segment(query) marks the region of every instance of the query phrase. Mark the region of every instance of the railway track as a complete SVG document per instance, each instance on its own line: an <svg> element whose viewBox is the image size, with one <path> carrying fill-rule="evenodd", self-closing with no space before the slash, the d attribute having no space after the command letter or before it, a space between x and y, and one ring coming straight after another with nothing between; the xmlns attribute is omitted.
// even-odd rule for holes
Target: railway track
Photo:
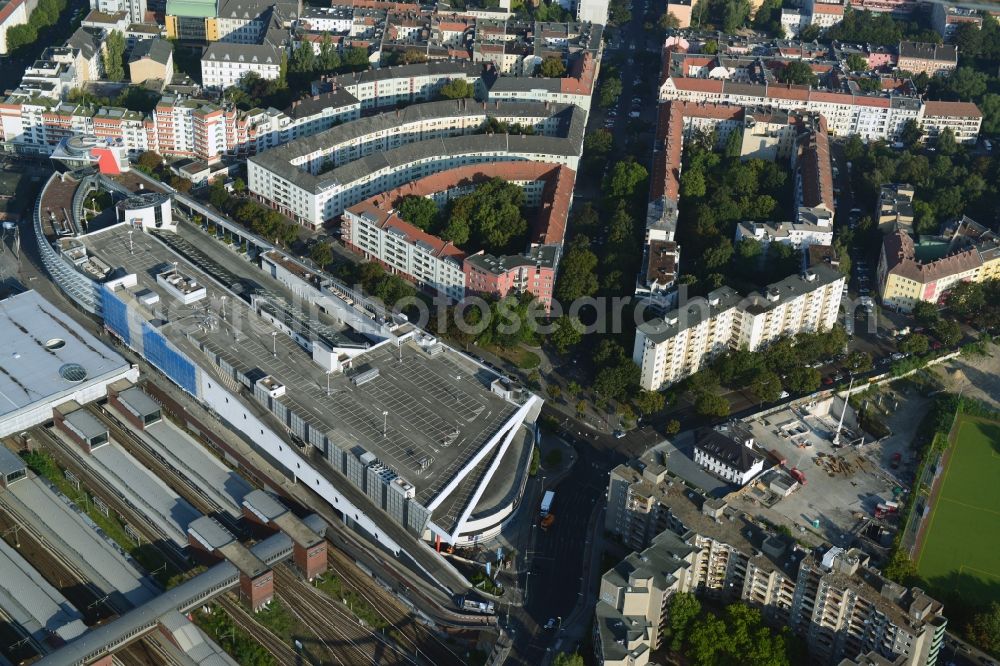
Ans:
<svg viewBox="0 0 1000 666"><path fill-rule="evenodd" d="M411 652L396 644L394 640L371 628L363 626L350 610L314 588L286 566L275 568L276 593L285 601L285 605L319 638L330 651L338 655L338 662L346 664L371 664L375 666L399 664L414 665L420 663ZM330 638L341 642L337 646Z"/></svg>
<svg viewBox="0 0 1000 666"><path fill-rule="evenodd" d="M385 589L370 576L361 571L347 555L335 548L328 548L328 570L338 576L343 583L367 602L403 639L404 647L435 664L446 666L465 664L465 660L440 639L436 633L416 620L411 612L403 606L393 594Z"/></svg>
<svg viewBox="0 0 1000 666"><path fill-rule="evenodd" d="M278 664L285 666L297 666L301 661L297 653L281 639L268 629L259 623L237 602L227 593L218 597L216 601L229 615L236 626L246 632L272 655Z"/></svg>

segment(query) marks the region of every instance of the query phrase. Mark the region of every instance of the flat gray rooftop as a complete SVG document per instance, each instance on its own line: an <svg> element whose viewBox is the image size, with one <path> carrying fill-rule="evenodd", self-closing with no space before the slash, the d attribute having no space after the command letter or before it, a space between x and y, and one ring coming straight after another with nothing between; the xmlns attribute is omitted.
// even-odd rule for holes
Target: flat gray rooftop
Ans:
<svg viewBox="0 0 1000 666"><path fill-rule="evenodd" d="M88 332L34 291L27 291L0 301L0 336L5 352L0 359L0 421L35 404L58 399L80 390L81 385L125 371L130 367L120 355Z"/></svg>
<svg viewBox="0 0 1000 666"><path fill-rule="evenodd" d="M245 374L272 377L284 385L287 393L276 400L325 431L328 437L345 450L368 450L415 486L417 502L426 505L516 412L517 406L490 392L489 384L496 376L463 356L445 350L433 356L412 340L399 346L387 342L355 356L350 372L328 376L293 339L282 333L272 338L273 327L254 315L248 304L224 289L155 238L140 234L133 235L134 252L130 251L126 229L112 228L97 236L84 238L91 252L139 277L138 289L148 289L161 295L161 303L156 306L156 316L170 319L159 330L203 368L219 375L214 363L215 355ZM207 297L187 307L167 294L154 281L158 267L178 262L180 270L207 287ZM256 283L278 296L290 298L284 287L261 272L253 274ZM378 370L378 377L356 387L353 376L367 370ZM221 296L227 296L225 321L220 317ZM211 314L206 314L208 303L215 303Z"/></svg>
<svg viewBox="0 0 1000 666"><path fill-rule="evenodd" d="M91 413L85 409L79 409L70 413L65 415L65 421L71 425L77 432L82 434L86 439L90 440L96 437L105 436L109 433L106 426Z"/></svg>
<svg viewBox="0 0 1000 666"><path fill-rule="evenodd" d="M181 471L210 498L230 515L239 518L242 513L240 506L243 499L253 488L250 484L175 425L167 421L161 421L135 433L146 441L162 456Z"/></svg>
<svg viewBox="0 0 1000 666"><path fill-rule="evenodd" d="M33 476L14 485L1 496L6 507L43 536L48 544L73 561L83 571L90 581L106 594L120 593L127 605L135 607L144 603L158 594L160 590L121 549L115 542L101 532L97 526L74 505L56 495L44 481Z"/></svg>
<svg viewBox="0 0 1000 666"><path fill-rule="evenodd" d="M138 414L143 415L153 414L161 410L161 406L155 401L138 386L134 386L119 393L119 397L122 402L127 404L135 410Z"/></svg>
<svg viewBox="0 0 1000 666"><path fill-rule="evenodd" d="M188 533L190 534L210 552L220 548L235 541L235 537L225 528L213 518L206 516L202 516L191 522L188 528Z"/></svg>
<svg viewBox="0 0 1000 666"><path fill-rule="evenodd" d="M182 548L189 544L185 533L189 524L201 515L198 511L116 443L112 442L96 450L89 456L84 456L85 460L92 461L91 466L97 472L171 540Z"/></svg>
<svg viewBox="0 0 1000 666"><path fill-rule="evenodd" d="M44 646L49 635L56 635L67 642L83 634L87 629L82 620L82 615L17 552L4 541L0 539L0 608L40 645Z"/></svg>

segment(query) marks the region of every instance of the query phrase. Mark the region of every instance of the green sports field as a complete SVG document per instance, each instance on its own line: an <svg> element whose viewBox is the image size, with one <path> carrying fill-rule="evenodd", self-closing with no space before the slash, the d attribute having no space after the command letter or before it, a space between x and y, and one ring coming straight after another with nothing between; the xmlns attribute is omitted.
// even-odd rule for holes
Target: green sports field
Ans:
<svg viewBox="0 0 1000 666"><path fill-rule="evenodd" d="M923 545L917 559L918 574L934 589L955 592L976 605L1000 599L1000 423L960 416L951 434L951 455L943 474L940 493L932 510Z"/></svg>

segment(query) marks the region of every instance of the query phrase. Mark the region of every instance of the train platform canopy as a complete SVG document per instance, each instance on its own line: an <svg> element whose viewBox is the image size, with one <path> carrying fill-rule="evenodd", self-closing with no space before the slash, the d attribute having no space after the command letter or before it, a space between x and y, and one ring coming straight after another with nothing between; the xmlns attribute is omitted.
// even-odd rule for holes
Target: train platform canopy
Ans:
<svg viewBox="0 0 1000 666"><path fill-rule="evenodd" d="M217 553L229 561L243 573L251 577L256 577L268 569L267 565L250 550L239 543L231 533L217 521L210 517L203 516L191 522L188 528L188 534L209 553Z"/></svg>
<svg viewBox="0 0 1000 666"><path fill-rule="evenodd" d="M297 545L307 548L312 546L323 540L322 534L315 531L304 523L275 498L265 491L258 489L248 494L243 501L243 505L252 513L265 524L270 523L289 536Z"/></svg>
<svg viewBox="0 0 1000 666"><path fill-rule="evenodd" d="M0 437L16 433L52 419L52 408L69 400L84 404L105 396L108 383L127 377L136 380L138 372L120 355L34 291L26 291L0 301L0 338L4 343L4 349L0 356Z"/></svg>
<svg viewBox="0 0 1000 666"><path fill-rule="evenodd" d="M16 481L26 477L26 465L20 457L5 447L0 446L0 483L4 487L8 487Z"/></svg>
<svg viewBox="0 0 1000 666"><path fill-rule="evenodd" d="M40 646L55 644L69 641L85 633L87 629L82 620L82 615L17 552L5 542L0 539L0 608Z"/></svg>

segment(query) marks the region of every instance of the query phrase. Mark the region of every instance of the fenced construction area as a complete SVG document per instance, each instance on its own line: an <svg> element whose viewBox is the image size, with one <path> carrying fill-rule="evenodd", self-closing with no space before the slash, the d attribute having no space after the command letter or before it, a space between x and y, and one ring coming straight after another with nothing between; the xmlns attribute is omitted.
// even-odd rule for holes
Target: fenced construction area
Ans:
<svg viewBox="0 0 1000 666"><path fill-rule="evenodd" d="M977 606L1000 600L1000 504L1000 421L983 419L959 414L949 435L950 444L940 482L916 557L918 573L932 590L948 590Z"/></svg>

